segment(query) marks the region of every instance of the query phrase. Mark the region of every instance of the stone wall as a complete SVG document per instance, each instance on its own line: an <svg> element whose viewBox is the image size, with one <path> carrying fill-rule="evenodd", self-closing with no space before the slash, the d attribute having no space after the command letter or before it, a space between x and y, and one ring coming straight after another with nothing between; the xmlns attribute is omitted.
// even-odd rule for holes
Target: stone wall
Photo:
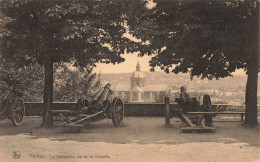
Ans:
<svg viewBox="0 0 260 162"><path fill-rule="evenodd" d="M152 104L130 103L132 104L129 103L125 104L125 116L164 116L165 112L165 104ZM43 107L43 103L36 103L31 102L29 103L25 103L26 109L26 115L29 116L38 116L41 114ZM56 110L71 110L75 109L76 105L76 103L54 103L53 105L53 109ZM245 111L245 107L241 105L212 105L215 106L220 106L225 108L225 111ZM177 108L177 105L175 104L170 104L170 107L173 108ZM260 106L258 106L258 110L260 107Z"/></svg>

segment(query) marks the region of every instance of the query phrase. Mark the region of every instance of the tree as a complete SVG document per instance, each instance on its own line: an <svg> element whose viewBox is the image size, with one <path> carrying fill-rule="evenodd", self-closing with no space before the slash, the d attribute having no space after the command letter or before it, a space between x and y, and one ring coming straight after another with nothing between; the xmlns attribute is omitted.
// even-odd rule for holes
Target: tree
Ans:
<svg viewBox="0 0 260 162"><path fill-rule="evenodd" d="M49 0L35 1L14 0L16 1L0 1L1 20L0 25L1 58L8 62L15 62L16 66L26 66L37 63L44 66L44 91L43 98L45 110L44 111L42 125L48 127L53 125L51 112L53 99L53 64L63 62L74 62L74 66L95 66L96 62L114 63L119 63L125 60L120 55L126 50L131 51L131 41L123 36L126 31L124 26L125 20L124 14L127 7L127 3L116 1L97 1L93 0L87 1L76 0L72 1L51 1Z"/></svg>
<svg viewBox="0 0 260 162"><path fill-rule="evenodd" d="M128 24L130 33L142 41L138 47L141 56L145 55L153 55L150 61L151 71L154 71L154 67L159 67L167 73L171 71L175 73L183 72L184 73L190 72L191 80L194 76L198 77L211 79L215 78L217 79L229 76L237 69L245 69L248 76L247 85L246 118L245 123L251 126L257 125L257 88L259 51L257 41L258 43L259 30L258 26L259 16L259 1L254 0L243 1L238 0L229 2L223 1L165 1L155 0L156 4L155 8L149 9L144 5L140 5L138 2L132 3L134 10L130 14Z"/></svg>
<svg viewBox="0 0 260 162"><path fill-rule="evenodd" d="M89 67L88 69L80 67L72 68L70 64L61 63L59 64L54 64L54 86L53 101L64 102L74 102L81 97L88 97L91 101L91 97L96 95L95 91L99 92L100 88L100 78L97 79L95 73L92 74L93 68ZM44 85L42 77L44 75L44 71L43 67L37 64L18 68L12 63L8 63L4 61L0 61L0 90L4 91L7 87L12 86L21 93L25 101L34 102L42 102L43 85Z"/></svg>
<svg viewBox="0 0 260 162"><path fill-rule="evenodd" d="M16 68L13 63L8 63L4 61L1 61L0 64L0 91L2 91L2 92L11 86L14 87L14 88L19 95L20 95L25 99L26 99L30 98L30 94L29 96L28 92L30 85L37 85L37 83L33 80L37 77L37 73L36 75L34 75L27 73L31 71L31 67L23 68ZM39 71L38 74L40 74ZM30 77L27 76L31 75L30 76Z"/></svg>
<svg viewBox="0 0 260 162"><path fill-rule="evenodd" d="M158 93L159 94L155 96L155 102L158 103L165 103L165 97L168 97L169 98L169 102L171 103L175 101L175 97L179 97L181 95L177 93L173 94L170 93L166 91L161 91Z"/></svg>
<svg viewBox="0 0 260 162"><path fill-rule="evenodd" d="M96 78L96 73L92 73L93 69L94 68L85 69L87 68L78 67L73 69L68 65L70 64L66 64L62 63L64 64L57 64L55 69L54 80L55 80L54 87L54 101L70 102L74 102L78 100L81 97L86 97L90 99L92 95L96 96L96 93L92 94L89 93L93 91L95 92L99 90L100 88L100 78Z"/></svg>

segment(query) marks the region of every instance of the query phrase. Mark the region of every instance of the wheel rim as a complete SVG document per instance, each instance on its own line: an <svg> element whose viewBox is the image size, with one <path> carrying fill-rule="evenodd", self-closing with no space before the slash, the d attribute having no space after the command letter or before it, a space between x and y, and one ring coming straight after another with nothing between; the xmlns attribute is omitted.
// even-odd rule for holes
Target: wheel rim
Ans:
<svg viewBox="0 0 260 162"><path fill-rule="evenodd" d="M86 111L88 108L88 103L89 103L87 99L82 99L82 98L78 100L78 110L81 111Z"/></svg>
<svg viewBox="0 0 260 162"><path fill-rule="evenodd" d="M205 111L211 112L212 110L211 100L209 95L204 95L203 100L203 107ZM205 125L208 126L212 126L212 115L205 115L204 117L205 121Z"/></svg>
<svg viewBox="0 0 260 162"><path fill-rule="evenodd" d="M14 103L13 107L12 116L12 121L14 125L21 125L22 123L23 118L25 114L25 107L23 101L21 99L17 99Z"/></svg>
<svg viewBox="0 0 260 162"><path fill-rule="evenodd" d="M212 109L211 100L209 95L204 95L203 100L203 107L205 111L209 111L209 113Z"/></svg>
<svg viewBox="0 0 260 162"><path fill-rule="evenodd" d="M112 120L115 127L121 126L119 125L122 123L124 116L124 105L122 100L118 98L115 98L112 106L113 106Z"/></svg>

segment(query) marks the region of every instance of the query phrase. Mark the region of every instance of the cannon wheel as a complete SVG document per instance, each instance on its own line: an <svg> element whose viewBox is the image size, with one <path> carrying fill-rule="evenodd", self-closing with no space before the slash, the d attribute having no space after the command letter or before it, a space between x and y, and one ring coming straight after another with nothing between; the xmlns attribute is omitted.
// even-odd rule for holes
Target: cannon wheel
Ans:
<svg viewBox="0 0 260 162"><path fill-rule="evenodd" d="M169 98L167 97L165 97L165 124L170 124L170 111Z"/></svg>
<svg viewBox="0 0 260 162"><path fill-rule="evenodd" d="M207 112L211 112L212 110L211 100L209 95L204 95L203 100L203 110ZM208 126L212 126L212 115L206 115L208 116L204 116L205 121L205 125Z"/></svg>
<svg viewBox="0 0 260 162"><path fill-rule="evenodd" d="M11 115L10 113L11 117L10 115L11 118L10 118L12 122L13 125L16 126L21 125L22 123L23 118L25 114L25 106L21 98L19 98L15 100L12 107L11 108Z"/></svg>
<svg viewBox="0 0 260 162"><path fill-rule="evenodd" d="M208 111L211 112L212 108L210 96L206 94L206 95L203 96L203 107L204 111Z"/></svg>
<svg viewBox="0 0 260 162"><path fill-rule="evenodd" d="M113 100L112 105L112 121L115 127L119 127L123 120L124 116L124 106L123 101L119 98L115 97Z"/></svg>
<svg viewBox="0 0 260 162"><path fill-rule="evenodd" d="M78 98L77 104L77 108L78 112L85 111L89 108L88 107L89 103L87 99L81 98L79 100Z"/></svg>

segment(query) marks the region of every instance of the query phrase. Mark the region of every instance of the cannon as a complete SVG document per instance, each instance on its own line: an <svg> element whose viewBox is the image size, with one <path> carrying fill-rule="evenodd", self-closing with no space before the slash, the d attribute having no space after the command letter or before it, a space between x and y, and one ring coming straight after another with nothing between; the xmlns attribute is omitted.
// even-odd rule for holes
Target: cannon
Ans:
<svg viewBox="0 0 260 162"><path fill-rule="evenodd" d="M119 127L122 123L124 116L124 105L123 101L119 98L115 96L112 100L112 95L111 84L107 83L109 84L106 84L102 92L98 97L97 100L93 100L91 103L87 98L82 98L78 99L77 103L76 108L75 110L52 110L52 113L57 115L61 117L64 121L64 122L58 124L58 125L65 126L77 126L81 127L86 125L92 122L101 120L107 118L112 119L113 124L115 127ZM70 116L75 116L71 118Z"/></svg>
<svg viewBox="0 0 260 162"><path fill-rule="evenodd" d="M22 124L23 118L25 115L25 106L23 101L21 97L23 95L12 86L10 86L1 94L0 99L0 120L3 120L7 118L11 121L14 126L18 126Z"/></svg>
<svg viewBox="0 0 260 162"><path fill-rule="evenodd" d="M211 103L210 96L208 95L204 95L203 98L203 105L199 105L201 104L195 99L197 98L193 98L188 102L184 102L182 98L175 98L175 102L177 102L177 106L174 108L169 106L169 99L165 97L166 107L165 105L166 110L165 111L165 123L168 124L170 123L170 119L173 117L178 117L184 125L184 126L185 127L181 128L182 132L203 131L212 131L216 130L212 127L212 116L210 113L212 108ZM205 113L203 114L205 115L201 115L201 112Z"/></svg>

